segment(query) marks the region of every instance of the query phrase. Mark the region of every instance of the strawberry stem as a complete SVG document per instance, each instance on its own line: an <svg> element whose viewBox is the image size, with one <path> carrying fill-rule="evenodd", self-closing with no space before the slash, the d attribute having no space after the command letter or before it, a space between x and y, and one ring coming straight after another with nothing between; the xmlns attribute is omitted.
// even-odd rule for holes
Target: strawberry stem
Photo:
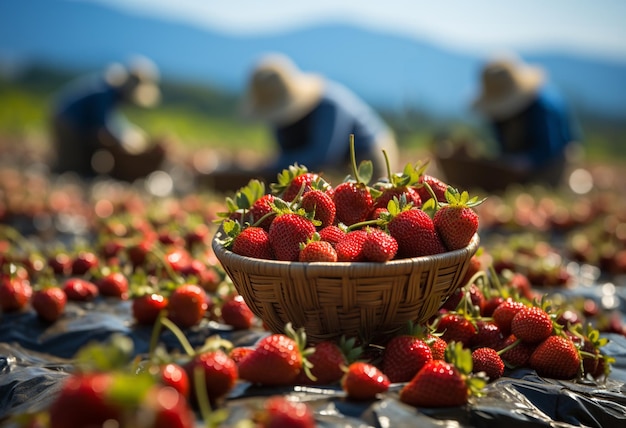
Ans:
<svg viewBox="0 0 626 428"><path fill-rule="evenodd" d="M165 316L159 319L161 324L173 333L178 340L181 345L186 353L190 356L194 356L196 352L180 328L174 323Z"/></svg>

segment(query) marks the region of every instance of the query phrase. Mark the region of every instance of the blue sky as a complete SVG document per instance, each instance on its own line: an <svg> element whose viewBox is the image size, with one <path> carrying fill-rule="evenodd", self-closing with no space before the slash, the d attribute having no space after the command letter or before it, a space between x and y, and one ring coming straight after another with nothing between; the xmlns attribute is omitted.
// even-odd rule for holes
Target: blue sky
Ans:
<svg viewBox="0 0 626 428"><path fill-rule="evenodd" d="M380 1L344 0L84 0L106 3L134 13L146 13L232 33L264 33L282 31L314 23L333 21L346 21L385 31L428 39L450 47L478 52L486 52L500 49L557 48L573 51L579 50L626 61L626 0L529 0L510 2L498 0L389 0Z"/></svg>

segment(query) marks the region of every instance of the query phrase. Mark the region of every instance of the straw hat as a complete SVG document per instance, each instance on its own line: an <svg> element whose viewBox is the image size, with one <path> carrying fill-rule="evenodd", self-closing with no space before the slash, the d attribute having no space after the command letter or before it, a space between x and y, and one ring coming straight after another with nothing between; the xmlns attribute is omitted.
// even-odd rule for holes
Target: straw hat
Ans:
<svg viewBox="0 0 626 428"><path fill-rule="evenodd" d="M534 98L545 79L545 73L541 68L528 65L511 55L494 59L488 62L484 67L481 74L481 92L473 102L472 107L486 115L496 119L503 119L516 114L529 105Z"/></svg>
<svg viewBox="0 0 626 428"><path fill-rule="evenodd" d="M136 57L130 60L127 66L118 63L110 64L105 73L105 80L112 86L119 88L127 99L134 104L143 107L151 107L157 104L160 100L160 91L158 86L159 76L159 72L157 67L150 59L143 57Z"/></svg>
<svg viewBox="0 0 626 428"><path fill-rule="evenodd" d="M316 74L302 72L288 57L278 54L270 54L261 59L254 68L249 79L242 106L242 114L250 118L265 120L277 124L289 124L301 118L311 111L321 98L323 91L324 79Z"/></svg>

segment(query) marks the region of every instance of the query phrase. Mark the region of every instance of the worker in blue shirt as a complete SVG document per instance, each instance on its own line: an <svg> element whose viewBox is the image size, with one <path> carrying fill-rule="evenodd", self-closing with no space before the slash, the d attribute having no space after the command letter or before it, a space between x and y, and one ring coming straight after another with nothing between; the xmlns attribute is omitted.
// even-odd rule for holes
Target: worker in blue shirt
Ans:
<svg viewBox="0 0 626 428"><path fill-rule="evenodd" d="M559 185L567 164L567 152L576 139L572 119L564 101L555 90L548 84L545 73L541 68L527 64L514 56L508 55L489 60L484 66L481 73L481 91L472 103L472 107L487 118L491 125L499 150L495 160L498 164L517 176L519 182L542 182L549 185Z"/></svg>
<svg viewBox="0 0 626 428"><path fill-rule="evenodd" d="M73 172L84 178L92 178L98 175L107 174L116 178L129 179L137 178L150 172L159 166L165 157L165 149L159 144L152 144L143 130L128 121L120 111L123 105L131 104L143 107L152 107L158 102L160 94L158 86L158 69L148 58L136 57L126 66L119 64L112 64L101 74L87 76L69 84L60 91L55 100L52 113L52 136L55 152L54 173Z"/></svg>
<svg viewBox="0 0 626 428"><path fill-rule="evenodd" d="M261 59L252 70L242 108L245 116L266 121L272 128L279 151L278 156L265 170L275 178L277 173L295 163L306 166L310 171L344 176L350 173L350 135L354 134L355 154L358 165L363 160L371 160L374 167L373 179L388 177L383 151L387 154L393 172L397 167L397 145L392 132L374 110L346 87L316 74L303 72L287 57L281 54L269 54Z"/></svg>

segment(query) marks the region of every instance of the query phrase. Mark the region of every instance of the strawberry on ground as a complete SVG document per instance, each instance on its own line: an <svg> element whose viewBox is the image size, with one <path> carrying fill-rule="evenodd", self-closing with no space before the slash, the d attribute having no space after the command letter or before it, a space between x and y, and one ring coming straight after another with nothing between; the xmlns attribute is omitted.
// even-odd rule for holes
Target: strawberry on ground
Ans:
<svg viewBox="0 0 626 428"><path fill-rule="evenodd" d="M159 366L158 376L157 380L164 385L169 386L173 388L186 398L190 398L190 379L184 367L174 362L168 362Z"/></svg>
<svg viewBox="0 0 626 428"><path fill-rule="evenodd" d="M49 286L38 290L33 294L31 304L40 319L47 322L54 322L61 317L64 312L67 301L67 297L64 291L59 286Z"/></svg>
<svg viewBox="0 0 626 428"><path fill-rule="evenodd" d="M0 277L0 309L6 312L22 310L29 302L32 296L32 288L28 280L6 274L2 274Z"/></svg>
<svg viewBox="0 0 626 428"><path fill-rule="evenodd" d="M496 349L507 366L512 368L523 367L528 367L529 360L537 345L520 341L514 334L509 334Z"/></svg>
<svg viewBox="0 0 626 428"><path fill-rule="evenodd" d="M303 355L303 348L306 341L303 330L296 331L288 324L285 329L287 334L275 333L265 337L258 342L253 352L239 362L239 378L254 384L269 386L292 385L299 373L303 369L305 362Z"/></svg>
<svg viewBox="0 0 626 428"><path fill-rule="evenodd" d="M578 375L581 368L581 362L579 352L572 340L567 337L556 335L552 335L538 345L530 357L529 362L530 368L534 369L539 376L566 380L575 378Z"/></svg>
<svg viewBox="0 0 626 428"><path fill-rule="evenodd" d="M439 319L436 328L436 332L440 333L442 339L449 343L454 341L462 343L465 346L469 346L471 341L473 340L477 333L476 327L470 318L463 314L450 312L442 314Z"/></svg>
<svg viewBox="0 0 626 428"><path fill-rule="evenodd" d="M196 388L201 387L196 382L195 371L200 370L204 377L204 385L209 400L214 403L224 398L233 388L238 378L238 373L237 366L234 360L227 355L223 350L218 349L200 353L194 356L184 367L190 380L191 388L191 396L195 397L197 394Z"/></svg>
<svg viewBox="0 0 626 428"><path fill-rule="evenodd" d="M312 411L305 402L291 401L287 396L269 396L263 404L263 408L254 415L255 426L259 428L314 428L316 425L314 416Z"/></svg>
<svg viewBox="0 0 626 428"><path fill-rule="evenodd" d="M487 347L476 348L472 353L473 371L477 373L483 371L491 381L495 380L503 376L505 367L504 363L501 357L495 349Z"/></svg>
<svg viewBox="0 0 626 428"><path fill-rule="evenodd" d="M161 294L157 293L148 293L134 297L131 304L131 311L136 322L142 325L153 325L157 319L159 313L167 307L168 303L168 298Z"/></svg>
<svg viewBox="0 0 626 428"><path fill-rule="evenodd" d="M350 364L347 369L341 380L341 385L348 398L356 400L374 400L378 394L386 392L389 388L391 382L385 374L380 369L373 365L362 361L358 361Z"/></svg>
<svg viewBox="0 0 626 428"><path fill-rule="evenodd" d="M127 277L120 271L114 271L109 273L108 273L96 281L100 295L118 298L124 300L128 299L129 293L129 282Z"/></svg>
<svg viewBox="0 0 626 428"><path fill-rule="evenodd" d="M69 301L76 301L85 302L94 300L99 294L99 290L96 284L90 281L77 277L73 277L66 280L63 285L63 289Z"/></svg>
<svg viewBox="0 0 626 428"><path fill-rule="evenodd" d="M199 286L195 284L183 284L178 286L170 295L167 307L167 315L169 319L181 328L188 328L196 325L200 323L204 316L208 307L208 297L205 291Z"/></svg>
<svg viewBox="0 0 626 428"><path fill-rule="evenodd" d="M241 295L236 295L230 298L229 298L222 303L221 312L222 319L225 324L230 326L237 330L243 330L251 328L254 322L255 316Z"/></svg>
<svg viewBox="0 0 626 428"><path fill-rule="evenodd" d="M403 334L392 338L386 345L383 355L382 370L392 383L410 381L421 368L428 362L432 360L432 349L425 341L415 336L408 334Z"/></svg>
<svg viewBox="0 0 626 428"><path fill-rule="evenodd" d="M302 370L296 380L296 384L315 385L331 385L339 382L344 374L344 369L360 354L361 348L354 346L355 340L342 338L339 343L329 340L320 342L314 345L313 350L307 357L311 366L309 374Z"/></svg>

